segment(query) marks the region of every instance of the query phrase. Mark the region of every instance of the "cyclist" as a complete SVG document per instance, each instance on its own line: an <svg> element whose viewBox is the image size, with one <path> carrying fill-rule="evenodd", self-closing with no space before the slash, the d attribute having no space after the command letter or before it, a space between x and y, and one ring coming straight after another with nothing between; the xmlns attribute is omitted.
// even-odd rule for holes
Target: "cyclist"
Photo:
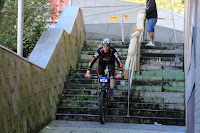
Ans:
<svg viewBox="0 0 200 133"><path fill-rule="evenodd" d="M120 57L118 53L115 48L111 46L111 40L107 38L104 38L102 42L102 47L100 47L97 51L97 52L93 57L91 61L88 66L86 74L83 76L86 78L91 78L90 72L92 67L98 58L98 68L97 73L98 71L98 77L100 77L104 76L104 71L107 65L110 72L110 100L112 101L114 100L113 95L114 97L114 87L115 81L114 77L118 79L121 79L122 77L122 70L123 72L122 63ZM119 75L115 76L115 59L119 66ZM102 87L102 84L99 84L100 88Z"/></svg>

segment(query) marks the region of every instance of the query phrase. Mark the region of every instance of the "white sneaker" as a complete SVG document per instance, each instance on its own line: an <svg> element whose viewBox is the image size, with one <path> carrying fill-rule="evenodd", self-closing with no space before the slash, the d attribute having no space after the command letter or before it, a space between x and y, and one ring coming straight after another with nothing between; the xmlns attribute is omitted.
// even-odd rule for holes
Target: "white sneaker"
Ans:
<svg viewBox="0 0 200 133"><path fill-rule="evenodd" d="M154 45L151 41L144 46L155 46L155 43Z"/></svg>

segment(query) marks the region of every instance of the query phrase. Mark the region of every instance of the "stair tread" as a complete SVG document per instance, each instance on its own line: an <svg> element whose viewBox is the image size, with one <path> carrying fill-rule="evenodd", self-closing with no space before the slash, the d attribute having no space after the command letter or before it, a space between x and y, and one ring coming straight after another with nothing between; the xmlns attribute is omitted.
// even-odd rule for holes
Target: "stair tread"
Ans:
<svg viewBox="0 0 200 133"><path fill-rule="evenodd" d="M130 114L133 116L126 116L128 102L127 104L128 96L128 80L116 79L115 92L115 102L110 103L106 117L107 121L111 121L148 123L156 121L171 124L184 124L185 117L183 117L185 112L184 96L185 86L184 81L185 79L184 72L174 72L176 71L183 71L184 53L184 48L182 43L173 44L156 42L156 47L145 47L145 42L141 44L140 61L140 69L148 70L148 65L152 64L152 67L156 63L163 67L161 71L160 67L150 71L143 71L135 72L133 77L134 81L133 82L134 86L131 87L130 92ZM80 120L85 120L98 121L99 113L95 110L99 110L98 103L99 90L97 83L98 79L87 79L83 77L87 69L89 63L92 57L96 52L99 46L101 46L101 41L94 41L86 40L85 46L83 48L80 58L81 58L77 64L77 69L71 69L67 80L59 101L61 105L57 105L58 111L56 115L57 119ZM127 57L129 44L121 44L121 42L113 42L113 45L121 56L123 64L125 63ZM96 67L97 69L97 62L91 71L91 76L97 76ZM119 71L116 68L116 73ZM175 116L179 111L180 113ZM172 70L173 72L167 72ZM159 72L155 71L159 70Z"/></svg>
<svg viewBox="0 0 200 133"><path fill-rule="evenodd" d="M76 96L81 97L98 97L98 95L82 95L68 94L62 94L62 96L71 96L78 97ZM127 96L113 96L116 98L127 98Z"/></svg>
<svg viewBox="0 0 200 133"><path fill-rule="evenodd" d="M151 49L141 49L141 53L144 54L144 53L153 54L153 55L156 54L168 54L171 55L169 54L179 55L183 55L184 54L184 50L165 50Z"/></svg>
<svg viewBox="0 0 200 133"><path fill-rule="evenodd" d="M140 109L130 108L130 110L133 110L138 111L136 110L141 111L139 110L148 111L159 111L174 112L180 112L180 110L176 110L164 109ZM65 108L66 109L70 108L77 109L75 108L80 109L99 109L99 106L93 107L79 107L75 106L77 107L73 106L57 106L57 108ZM109 107L106 109L110 109L123 110L127 110L127 108L121 107L122 108L117 107L113 108L114 107Z"/></svg>
<svg viewBox="0 0 200 133"><path fill-rule="evenodd" d="M151 91L137 90L130 90L130 94L131 92L135 93L139 92L140 93L174 93L176 94L181 93L185 93L183 92L170 92L156 91ZM96 89L87 89L83 88L85 89L64 89L64 93L66 91L94 91L99 92L99 90L98 89L94 90ZM121 90L115 89L116 94L118 92L122 92L126 93L129 91L127 90Z"/></svg>
<svg viewBox="0 0 200 133"><path fill-rule="evenodd" d="M162 117L152 117L138 116L133 116L119 115L104 115L107 117L120 117L131 118L132 117L133 118L138 117L143 118L147 118L160 119L183 119L183 120L186 118L176 118ZM56 115L72 115L85 116L92 116L99 117L99 115L85 114L74 114L60 113L56 113Z"/></svg>
<svg viewBox="0 0 200 133"><path fill-rule="evenodd" d="M73 102L78 103L76 102L90 103L98 103L97 99L96 101L82 101L68 100L59 100L62 102ZM146 104L151 105L158 105L158 103L151 103L137 102L128 102L131 104L141 104L148 105ZM172 103L174 104L170 103L159 103L159 105L184 105L180 103ZM119 101L121 102L114 102L116 101L112 102L112 104L129 104L127 102L123 102Z"/></svg>

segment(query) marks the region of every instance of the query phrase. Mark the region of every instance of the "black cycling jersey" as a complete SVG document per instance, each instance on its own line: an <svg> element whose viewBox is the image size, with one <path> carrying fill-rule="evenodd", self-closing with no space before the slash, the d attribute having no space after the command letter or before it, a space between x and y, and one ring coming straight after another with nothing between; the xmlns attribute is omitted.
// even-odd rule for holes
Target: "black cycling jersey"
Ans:
<svg viewBox="0 0 200 133"><path fill-rule="evenodd" d="M115 59L116 60L118 65L119 65L119 70L123 70L122 67L122 63L119 55L115 48L114 49L111 45L109 52L107 53L106 54L103 50L103 47L99 48L97 51L97 52L93 57L90 63L89 62L88 70L91 70L92 66L93 66L97 59L99 59L99 63L107 64L111 64L115 63Z"/></svg>

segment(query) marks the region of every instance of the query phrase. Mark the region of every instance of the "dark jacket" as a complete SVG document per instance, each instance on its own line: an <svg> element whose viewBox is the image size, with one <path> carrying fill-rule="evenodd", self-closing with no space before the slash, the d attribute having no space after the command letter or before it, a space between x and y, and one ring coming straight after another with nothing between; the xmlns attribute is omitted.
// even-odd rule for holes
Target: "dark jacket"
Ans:
<svg viewBox="0 0 200 133"><path fill-rule="evenodd" d="M146 14L146 18L148 19L153 18L157 18L157 9L156 5L155 0L147 0L146 7L146 12L145 10Z"/></svg>

